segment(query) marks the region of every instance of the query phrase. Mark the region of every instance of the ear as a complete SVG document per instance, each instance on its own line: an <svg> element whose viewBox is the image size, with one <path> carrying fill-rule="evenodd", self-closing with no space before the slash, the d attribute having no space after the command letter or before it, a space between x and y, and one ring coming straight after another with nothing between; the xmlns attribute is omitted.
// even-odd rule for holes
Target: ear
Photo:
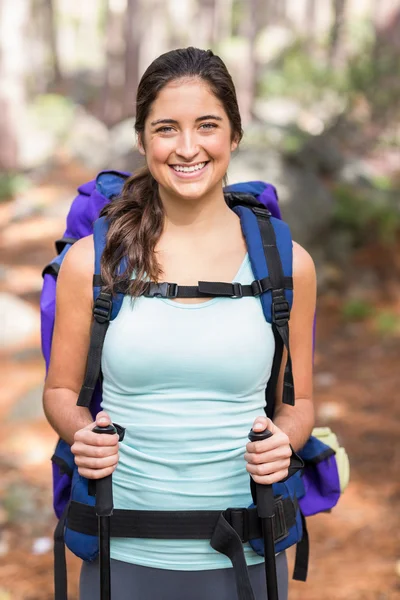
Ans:
<svg viewBox="0 0 400 600"><path fill-rule="evenodd" d="M137 146L140 153L140 155L141 153L144 157L146 153L145 150L143 143L142 136L143 135L139 134L137 140Z"/></svg>
<svg viewBox="0 0 400 600"><path fill-rule="evenodd" d="M236 138L232 140L231 145L231 152L234 152L237 148L239 144L238 140Z"/></svg>

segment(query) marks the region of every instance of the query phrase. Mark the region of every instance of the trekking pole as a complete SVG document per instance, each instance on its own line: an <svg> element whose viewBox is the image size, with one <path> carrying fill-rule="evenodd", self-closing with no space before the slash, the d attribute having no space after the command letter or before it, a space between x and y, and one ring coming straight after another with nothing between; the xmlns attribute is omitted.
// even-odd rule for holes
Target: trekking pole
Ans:
<svg viewBox="0 0 400 600"><path fill-rule="evenodd" d="M274 512L274 498L272 485L265 485L256 483L257 512L262 524L262 528L264 545L264 560L268 600L279 600L276 567L274 532L273 522ZM248 436L251 442L260 441L268 438L273 434L267 429L261 432L254 432L252 428Z"/></svg>
<svg viewBox="0 0 400 600"><path fill-rule="evenodd" d="M110 518L113 512L112 477L113 476L109 475L96 481L96 513L98 517L99 545L100 577L100 596L101 600L111 600L111 577L110 554ZM114 434L118 432L113 425L108 425L104 427L95 426L92 432L102 434Z"/></svg>

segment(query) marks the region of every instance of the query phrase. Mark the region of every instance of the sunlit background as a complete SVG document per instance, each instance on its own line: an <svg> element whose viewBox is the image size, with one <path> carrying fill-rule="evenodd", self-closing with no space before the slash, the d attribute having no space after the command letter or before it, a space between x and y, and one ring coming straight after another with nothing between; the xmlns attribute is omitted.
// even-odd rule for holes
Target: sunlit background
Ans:
<svg viewBox="0 0 400 600"><path fill-rule="evenodd" d="M135 91L142 72L156 56L171 49L191 45L212 49L224 59L235 81L245 130L242 145L231 161L229 182L257 179L276 185L285 219L291 224L294 238L310 251L317 266L319 286L317 342L315 365L315 396L318 424L333 427L351 457L351 483L333 513L310 518L311 560L308 584L291 583L290 600L393 600L400 595L399 517L400 261L400 0L79 0L0 0L0 316L1 322L0 359L0 600L50 600L52 596L52 530L55 524L51 504L50 458L56 438L44 419L41 402L45 366L41 358L39 306L42 268L55 256L54 241L64 233L66 214L77 187L105 168L132 170L140 164L133 132ZM70 555L70 600L76 600L79 561Z"/></svg>

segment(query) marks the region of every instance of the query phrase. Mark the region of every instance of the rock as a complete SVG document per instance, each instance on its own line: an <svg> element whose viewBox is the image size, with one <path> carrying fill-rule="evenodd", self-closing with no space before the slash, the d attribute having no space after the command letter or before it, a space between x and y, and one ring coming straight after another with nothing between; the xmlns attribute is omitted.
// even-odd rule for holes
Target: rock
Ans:
<svg viewBox="0 0 400 600"><path fill-rule="evenodd" d="M43 419L43 413L42 399L43 393L43 385L40 385L30 391L17 402L13 406L8 415L7 421L14 422L22 421L24 422L35 419Z"/></svg>
<svg viewBox="0 0 400 600"><path fill-rule="evenodd" d="M322 373L317 373L314 378L315 384L320 387L329 387L334 384L335 384L337 380L336 376L332 373L326 372L320 372Z"/></svg>
<svg viewBox="0 0 400 600"><path fill-rule="evenodd" d="M241 148L233 158L229 167L228 176L229 184L249 180L257 180L268 181L277 187L283 219L287 221L291 228L293 237L296 241L310 249L318 238L325 237L331 223L333 210L333 199L329 191L315 173L286 162L277 151L269 149L259 149Z"/></svg>
<svg viewBox="0 0 400 600"><path fill-rule="evenodd" d="M99 170L109 168L110 164L110 150L109 133L107 127L100 121L80 107L72 124L70 133L67 138L64 144L64 148L71 157L81 162L89 169L95 169Z"/></svg>
<svg viewBox="0 0 400 600"><path fill-rule="evenodd" d="M24 114L19 143L19 165L22 170L35 169L50 161L56 152L62 138L71 127L73 117L75 110L73 103L65 97L51 94L37 96Z"/></svg>
<svg viewBox="0 0 400 600"><path fill-rule="evenodd" d="M302 112L302 108L301 104L292 99L284 97L275 97L277 98L266 99L258 99L255 101L254 110L255 115L264 122L269 125L276 125L282 127L288 126L297 123L298 120Z"/></svg>
<svg viewBox="0 0 400 600"><path fill-rule="evenodd" d="M0 348L4 350L20 344L28 338L39 331L40 327L40 320L38 312L27 303L23 301L19 298L10 294L1 292L0 295L0 314L3 315L2 334L0 337Z"/></svg>
<svg viewBox="0 0 400 600"><path fill-rule="evenodd" d="M344 160L337 141L328 132L314 136L310 136L299 151L288 154L289 161L305 170L323 174L324 175L333 175L340 171L344 165Z"/></svg>
<svg viewBox="0 0 400 600"><path fill-rule="evenodd" d="M328 423L336 420L340 418L343 412L343 407L341 407L339 403L335 402L326 402L318 407L318 418L323 424Z"/></svg>
<svg viewBox="0 0 400 600"><path fill-rule="evenodd" d="M136 143L136 134L134 128L134 119L126 119L113 127L110 131L110 146L111 168L123 171L132 172L145 165L145 159L138 151Z"/></svg>
<svg viewBox="0 0 400 600"><path fill-rule="evenodd" d="M45 554L51 551L53 547L53 542L50 538L44 537L40 537L42 538L37 538L33 541L32 548L32 554L37 555Z"/></svg>

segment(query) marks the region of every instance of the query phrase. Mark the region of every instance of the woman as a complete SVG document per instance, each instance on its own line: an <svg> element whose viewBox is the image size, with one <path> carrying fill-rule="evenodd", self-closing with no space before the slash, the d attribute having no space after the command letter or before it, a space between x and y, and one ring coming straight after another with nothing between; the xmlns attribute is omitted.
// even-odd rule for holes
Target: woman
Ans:
<svg viewBox="0 0 400 600"><path fill-rule="evenodd" d="M282 374L280 378L274 422L264 417L265 387L269 379L274 351L274 340L270 325L264 319L259 298L227 299L151 299L140 296L145 278L196 285L199 280L251 283L254 279L238 217L224 202L223 185L232 152L237 148L243 133L233 82L222 60L210 51L188 48L169 52L156 59L144 74L138 87L135 125L139 147L148 167L127 180L122 195L105 209L111 227L102 261L102 277L111 291L122 253L127 257L127 275L133 300L125 296L121 311L108 330L102 355L103 409L93 424L89 410L75 406L84 375L92 317L92 282L94 255L92 235L79 241L69 250L59 273L57 307L50 368L45 387L44 406L49 421L63 439L70 443L80 475L96 480L112 473L115 508L167 510L224 509L228 506L248 506L251 502L248 472L257 483L271 484L286 477L292 450L301 449L311 432L314 420L312 397L312 324L315 308L316 285L313 261L301 246L294 244L294 299L290 324L291 349L296 396L296 407L281 404ZM174 600L234 599L237 595L230 559L212 549L207 540L123 539L111 539L113 597L119 600L160 598ZM263 561L246 543L245 554L256 599L266 598ZM99 598L97 563L83 563L79 595L85 600ZM126 427L125 441L118 443L117 436L93 434L94 424L104 426L113 421ZM287 598L288 577L285 552L277 556L280 600ZM257 431L272 430L271 439L245 444L250 427Z"/></svg>

